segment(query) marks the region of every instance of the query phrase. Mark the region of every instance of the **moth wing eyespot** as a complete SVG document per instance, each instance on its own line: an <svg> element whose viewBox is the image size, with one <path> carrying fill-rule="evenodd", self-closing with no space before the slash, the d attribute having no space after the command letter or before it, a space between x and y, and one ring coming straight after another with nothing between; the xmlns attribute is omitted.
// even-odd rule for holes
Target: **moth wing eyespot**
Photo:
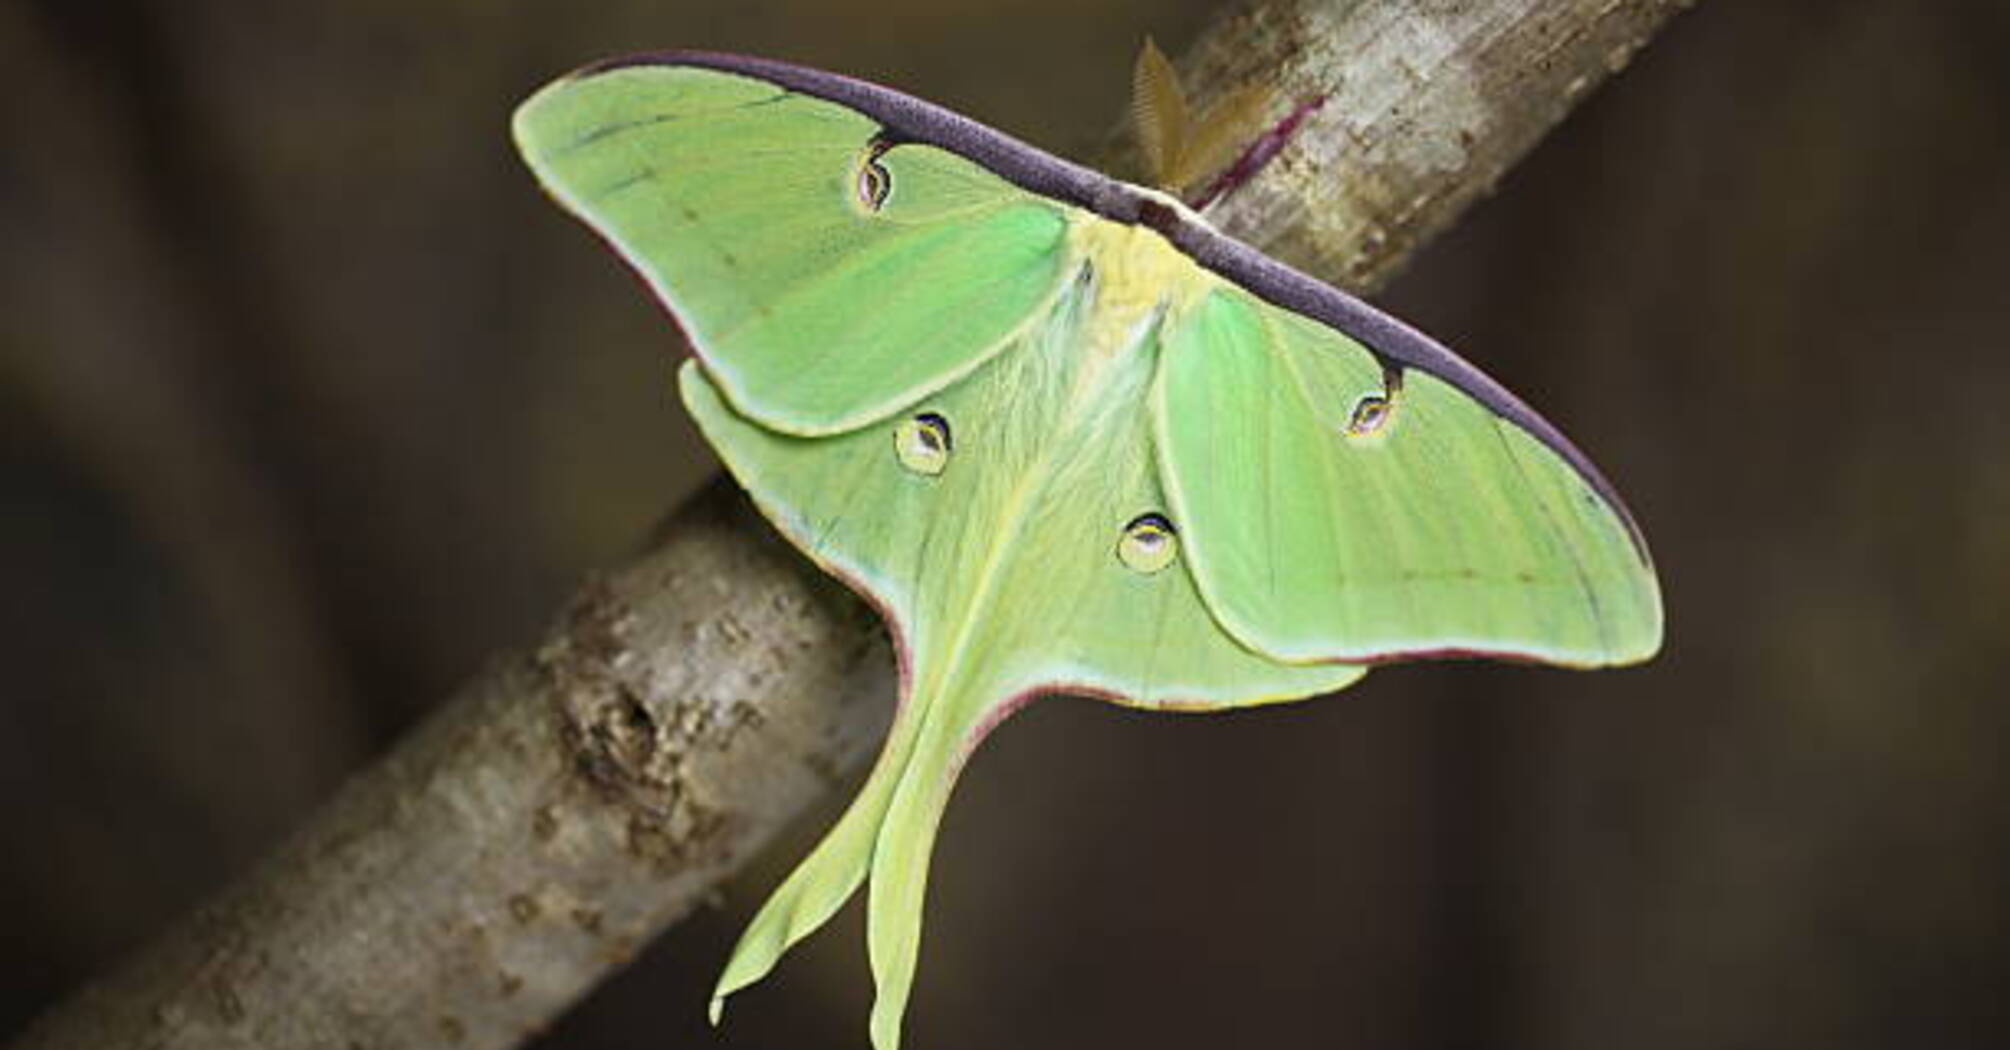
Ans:
<svg viewBox="0 0 2010 1050"><path fill-rule="evenodd" d="M1178 551L1177 531L1164 515L1153 512L1137 516L1124 527L1117 545L1117 557L1128 568L1143 575L1150 575L1163 570L1176 559Z"/></svg>
<svg viewBox="0 0 2010 1050"><path fill-rule="evenodd" d="M902 466L914 473L931 477L942 473L947 465L954 446L951 428L947 419L938 413L923 412L901 422L894 430L895 456Z"/></svg>
<svg viewBox="0 0 2010 1050"><path fill-rule="evenodd" d="M867 211L877 213L883 208L892 191L892 175L880 162L880 158L896 143L883 135L879 135L870 140L859 163L856 178L855 192L859 202Z"/></svg>

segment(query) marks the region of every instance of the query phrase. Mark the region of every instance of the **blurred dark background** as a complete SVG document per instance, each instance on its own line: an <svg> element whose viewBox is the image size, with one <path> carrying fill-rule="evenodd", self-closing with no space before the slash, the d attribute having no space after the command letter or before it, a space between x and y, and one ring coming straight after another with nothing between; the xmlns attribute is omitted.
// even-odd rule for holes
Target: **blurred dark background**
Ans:
<svg viewBox="0 0 2010 1050"><path fill-rule="evenodd" d="M1381 298L1512 385L1592 451L1629 497L1657 550L1670 612L1667 652L1647 668L1591 675L1482 665L1387 669L1337 699L1221 718L1152 717L1074 700L1037 705L992 739L963 781L939 848L910 1044L954 1047L1311 1045L1534 1048L1979 1047L2010 1044L2010 774L2010 56L2010 8L2002 3L1713 1L1682 17ZM1146 30L1176 53L1211 14L1200 0L488 3L471 0L6 0L0 11L0 620L1 1032L121 956L244 866L495 651L530 644L578 580L634 550L652 524L715 469L669 392L675 335L611 258L540 196L508 147L506 115L538 83L591 57L654 46L703 46L784 56L895 83L1074 156L1093 157L1124 106L1130 57ZM742 922L836 808L838 800L553 1030L545 1046L863 1046L869 982L854 909L705 1033L702 999Z"/></svg>

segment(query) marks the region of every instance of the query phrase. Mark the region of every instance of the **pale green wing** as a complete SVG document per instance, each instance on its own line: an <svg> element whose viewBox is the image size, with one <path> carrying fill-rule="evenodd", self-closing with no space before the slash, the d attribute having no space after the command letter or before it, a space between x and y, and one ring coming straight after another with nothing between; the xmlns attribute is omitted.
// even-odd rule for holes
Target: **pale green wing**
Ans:
<svg viewBox="0 0 2010 1050"><path fill-rule="evenodd" d="M885 751L852 807L751 923L717 988L719 998L767 974L787 947L825 921L870 871L869 944L878 991L872 1024L875 1047L892 1050L915 970L929 853L940 815L963 758L989 727L1035 691L1068 691L1153 708L1202 709L1290 699L1338 689L1365 673L1359 666L1291 666L1251 651L1223 631L1202 600L1171 535L1144 556L1124 546L1139 518L1166 512L1146 405L1159 351L1149 340L1098 364L1084 349L1094 342L1091 281L1074 282L1013 345L968 376L875 425L825 439L782 435L737 412L701 367L688 364L679 375L685 402L707 437L769 518L818 562L876 600L886 613L904 660L904 698ZM920 421L938 428L939 442L920 447L911 440Z"/></svg>
<svg viewBox="0 0 2010 1050"><path fill-rule="evenodd" d="M1205 709L1293 698L1336 688L1358 675L1358 669L1289 666L1239 644L1211 616L1183 557L1174 557L1161 572L1138 572L1119 556L1127 525L1148 514L1171 514L1158 479L1147 400L1159 352L1149 340L1119 356L1083 390L1086 283L1077 282L1013 346L964 380L910 405L880 423L829 438L801 438L774 432L734 410L705 370L688 364L679 375L685 402L706 437L767 516L813 559L875 600L891 622L918 689L936 666L977 667L1004 696L1033 689L1079 692L1138 706ZM924 415L945 425L950 450L938 473L924 473L902 463L902 429Z"/></svg>
<svg viewBox="0 0 2010 1050"><path fill-rule="evenodd" d="M1218 620L1244 644L1287 661L1372 661L1418 655L1495 655L1581 666L1634 662L1654 654L1661 641L1661 607L1653 567L1623 511L1556 451L1452 383L1418 369L1394 371L1348 336L1322 324L1224 287L1169 323L1155 410L1165 480L1186 535L1195 576Z"/></svg>
<svg viewBox="0 0 2010 1050"><path fill-rule="evenodd" d="M730 960L713 1002L763 976L790 944L823 923L869 874L875 1046L892 1050L913 979L931 841L967 753L1003 715L1037 692L1075 692L1146 707L1207 709L1304 697L1348 685L1376 659L1469 652L1590 665L1645 658L1659 644L1660 608L1651 567L1622 509L1563 438L1457 359L1370 309L1227 241L1168 198L1114 183L923 102L856 81L757 59L683 52L619 61L550 85L517 111L516 141L546 189L612 244L683 324L700 359L679 374L684 400L709 440L767 516L804 551L880 605L902 654L902 702L883 753L852 807L757 915ZM1337 330L1268 303L1294 303L1373 342L1401 373Z"/></svg>
<svg viewBox="0 0 2010 1050"><path fill-rule="evenodd" d="M970 161L932 145L890 145L872 120L849 108L750 77L713 69L645 65L591 73L555 82L521 105L513 123L518 146L547 191L606 238L673 312L734 406L772 428L803 434L833 433L865 424L952 381L995 353L1057 290L1067 265L1061 206L1015 187Z"/></svg>

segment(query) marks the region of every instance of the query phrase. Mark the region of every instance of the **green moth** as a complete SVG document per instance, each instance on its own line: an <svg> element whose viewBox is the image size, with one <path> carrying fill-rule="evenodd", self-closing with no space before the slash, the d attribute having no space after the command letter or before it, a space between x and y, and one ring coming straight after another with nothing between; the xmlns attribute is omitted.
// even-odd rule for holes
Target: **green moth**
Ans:
<svg viewBox="0 0 2010 1050"><path fill-rule="evenodd" d="M1663 620L1656 578L1642 537L1610 484L1557 430L1476 368L1398 320L1220 234L1177 198L1075 166L946 110L876 85L767 60L680 51L604 62L545 87L515 113L516 144L547 191L612 245L682 325L695 356L678 373L683 401L730 470L782 534L883 611L900 659L902 695L885 747L854 802L751 922L720 979L712 1005L765 975L788 947L820 926L868 879L874 1046L893 1050L914 975L930 846L958 770L986 732L1033 696L1072 693L1154 710L1209 710L1298 699L1346 687L1378 662L1429 656L1490 656L1587 668L1645 660L1659 648ZM1147 153L1183 164L1212 149L1153 124ZM1141 61L1139 85L1168 90Z"/></svg>

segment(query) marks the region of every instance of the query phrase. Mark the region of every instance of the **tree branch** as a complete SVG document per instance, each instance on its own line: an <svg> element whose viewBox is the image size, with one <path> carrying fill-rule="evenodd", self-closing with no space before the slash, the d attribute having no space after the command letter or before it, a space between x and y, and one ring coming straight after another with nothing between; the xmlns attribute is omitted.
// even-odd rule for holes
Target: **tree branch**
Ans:
<svg viewBox="0 0 2010 1050"><path fill-rule="evenodd" d="M376 765L356 777L276 854L136 958L37 1021L17 1047L428 1045L507 1047L529 1036L696 904L802 810L862 762L881 736L894 688L894 665L872 613L786 547L723 479L678 512L645 556L583 589L537 653L501 658ZM1200 104L1253 80L1276 84L1279 98L1328 97L1290 149L1216 212L1222 227L1314 272L1357 288L1373 288L1477 197L1681 5L1677 0L1515 0L1383 3L1304 0L1266 4L1216 23L1189 54L1184 69Z"/></svg>
<svg viewBox="0 0 2010 1050"><path fill-rule="evenodd" d="M1211 28L1182 63L1185 78L1205 102L1253 82L1270 86L1277 97L1294 102L1324 96L1325 102L1286 153L1217 208L1211 218L1225 230L1306 271L1360 292L1380 287L1429 239L1448 227L1602 80L1622 68L1668 17L1691 0L1497 0L1476 3L1424 0L1372 4L1304 1L1257 5Z"/></svg>

